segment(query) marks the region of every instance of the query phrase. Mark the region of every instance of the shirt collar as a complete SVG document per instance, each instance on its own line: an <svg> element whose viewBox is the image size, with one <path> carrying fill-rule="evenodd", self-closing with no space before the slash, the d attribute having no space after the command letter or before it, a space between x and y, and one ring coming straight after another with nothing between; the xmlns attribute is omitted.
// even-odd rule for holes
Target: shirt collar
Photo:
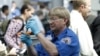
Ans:
<svg viewBox="0 0 100 56"><path fill-rule="evenodd" d="M72 10L71 14L72 13L76 13L77 15L81 15L82 17L82 14L77 10Z"/></svg>
<svg viewBox="0 0 100 56"><path fill-rule="evenodd" d="M77 10L72 10L71 14L72 16L72 18L70 19L74 20L78 21L77 20L81 22L82 21L84 21L84 19L81 13ZM74 15L75 18L73 18Z"/></svg>
<svg viewBox="0 0 100 56"><path fill-rule="evenodd" d="M62 39L60 38L64 37L67 32L66 30L69 28L66 28L57 36L56 37L52 31L52 35L53 39L57 37L57 39Z"/></svg>
<svg viewBox="0 0 100 56"><path fill-rule="evenodd" d="M65 28L57 37L60 39L66 35L67 31L68 28Z"/></svg>

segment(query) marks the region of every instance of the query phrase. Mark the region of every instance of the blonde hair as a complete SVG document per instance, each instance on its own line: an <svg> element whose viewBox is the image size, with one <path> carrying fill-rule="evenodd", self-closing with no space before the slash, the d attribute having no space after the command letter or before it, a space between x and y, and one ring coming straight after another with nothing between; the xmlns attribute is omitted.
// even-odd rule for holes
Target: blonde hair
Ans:
<svg viewBox="0 0 100 56"><path fill-rule="evenodd" d="M69 12L66 8L62 7L55 7L57 8L53 8L49 13L50 18L51 17L56 16L60 18L67 19L68 20L67 25L68 27L70 23L69 24L70 20L69 22L70 16Z"/></svg>
<svg viewBox="0 0 100 56"><path fill-rule="evenodd" d="M61 18L70 18L70 16L68 10L63 7L55 7L57 8L53 8L49 13L49 16L57 16Z"/></svg>

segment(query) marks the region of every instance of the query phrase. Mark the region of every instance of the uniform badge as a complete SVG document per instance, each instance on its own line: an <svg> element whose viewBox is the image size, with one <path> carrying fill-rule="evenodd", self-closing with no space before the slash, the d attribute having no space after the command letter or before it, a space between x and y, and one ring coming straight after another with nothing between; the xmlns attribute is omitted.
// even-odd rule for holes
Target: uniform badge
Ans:
<svg viewBox="0 0 100 56"><path fill-rule="evenodd" d="M71 38L69 37L65 37L67 38L64 38L60 41L67 44L71 44Z"/></svg>

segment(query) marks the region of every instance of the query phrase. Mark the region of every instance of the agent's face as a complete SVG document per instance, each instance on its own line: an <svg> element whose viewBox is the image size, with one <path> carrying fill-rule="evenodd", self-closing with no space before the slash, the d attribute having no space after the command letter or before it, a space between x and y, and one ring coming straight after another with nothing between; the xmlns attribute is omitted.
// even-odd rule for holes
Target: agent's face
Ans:
<svg viewBox="0 0 100 56"><path fill-rule="evenodd" d="M58 16L54 16L52 17L48 20L48 21L50 25L51 30L56 31L56 30L60 30L65 26L67 21L62 18L56 17Z"/></svg>

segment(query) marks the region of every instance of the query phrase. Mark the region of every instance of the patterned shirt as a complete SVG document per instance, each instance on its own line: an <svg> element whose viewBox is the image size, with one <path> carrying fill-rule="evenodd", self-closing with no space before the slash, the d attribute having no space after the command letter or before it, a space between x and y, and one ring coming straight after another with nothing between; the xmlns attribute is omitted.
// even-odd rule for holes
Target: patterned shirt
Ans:
<svg viewBox="0 0 100 56"><path fill-rule="evenodd" d="M12 19L7 29L6 33L4 37L7 44L12 47L19 49L19 45L21 41L20 40L20 39L17 35L18 32L21 28L23 24L21 20L18 20Z"/></svg>

